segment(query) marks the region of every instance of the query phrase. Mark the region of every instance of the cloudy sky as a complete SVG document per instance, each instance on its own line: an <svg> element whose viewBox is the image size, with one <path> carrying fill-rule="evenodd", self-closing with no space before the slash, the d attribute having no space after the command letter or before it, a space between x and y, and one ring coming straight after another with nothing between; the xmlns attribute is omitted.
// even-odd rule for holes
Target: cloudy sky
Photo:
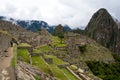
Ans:
<svg viewBox="0 0 120 80"><path fill-rule="evenodd" d="M32 20L42 20L47 22L48 24L52 25L63 24L67 24L73 28L79 27L86 26L90 19L94 12L95 13L98 9L102 8L106 8L109 12L109 13L120 21L120 0L0 0L0 16L5 16L14 18L19 19Z"/></svg>

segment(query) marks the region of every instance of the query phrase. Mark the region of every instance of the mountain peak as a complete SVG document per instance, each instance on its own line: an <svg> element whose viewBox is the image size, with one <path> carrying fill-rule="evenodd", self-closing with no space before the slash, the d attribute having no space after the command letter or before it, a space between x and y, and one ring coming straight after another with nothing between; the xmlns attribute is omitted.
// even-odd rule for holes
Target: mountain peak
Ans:
<svg viewBox="0 0 120 80"><path fill-rule="evenodd" d="M99 9L95 14L94 14L92 18L105 17L106 17L110 18L111 16L108 11L104 8Z"/></svg>
<svg viewBox="0 0 120 80"><path fill-rule="evenodd" d="M118 26L114 19L113 18L106 9L102 8L98 10L92 17L85 30L86 34L90 37L97 41L97 42L110 49L111 50L116 52L118 49L119 48L115 47L120 45L118 44L120 39L119 34L120 33L118 27Z"/></svg>
<svg viewBox="0 0 120 80"><path fill-rule="evenodd" d="M101 8L97 11L100 12L105 12L108 11L104 8Z"/></svg>

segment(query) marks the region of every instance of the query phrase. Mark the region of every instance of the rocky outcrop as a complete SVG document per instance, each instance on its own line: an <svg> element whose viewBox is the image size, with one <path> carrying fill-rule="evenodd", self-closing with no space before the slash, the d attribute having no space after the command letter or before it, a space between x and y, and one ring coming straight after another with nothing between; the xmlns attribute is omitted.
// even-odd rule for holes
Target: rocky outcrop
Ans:
<svg viewBox="0 0 120 80"><path fill-rule="evenodd" d="M56 79L48 74L46 74L42 72L28 64L22 62L18 62L17 66L16 67L16 72L17 80L36 80L37 77L37 80L56 80Z"/></svg>
<svg viewBox="0 0 120 80"><path fill-rule="evenodd" d="M92 17L85 30L85 33L91 38L95 40L99 43L108 48L112 51L119 53L120 53L120 32L118 24L117 24L113 18L108 12L106 9L102 8L96 12Z"/></svg>

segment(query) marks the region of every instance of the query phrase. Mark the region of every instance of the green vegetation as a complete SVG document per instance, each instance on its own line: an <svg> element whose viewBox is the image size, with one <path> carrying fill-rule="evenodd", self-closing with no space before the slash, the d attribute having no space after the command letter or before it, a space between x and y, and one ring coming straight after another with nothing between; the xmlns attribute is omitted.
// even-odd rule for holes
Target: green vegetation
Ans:
<svg viewBox="0 0 120 80"><path fill-rule="evenodd" d="M60 60L54 56L50 55L47 55L44 57L49 58L53 58L54 62L53 64L47 64L42 57L32 57L33 65L37 66L37 68L38 66L40 70L44 72L48 73L52 75L52 74L56 77L62 80L68 80L66 76L64 75L63 71L59 68L57 66L58 63L62 64L66 62L64 62L61 60ZM59 62L54 61L56 60Z"/></svg>
<svg viewBox="0 0 120 80"><path fill-rule="evenodd" d="M61 43L63 44L58 44L55 46L60 47L66 47L66 44Z"/></svg>
<svg viewBox="0 0 120 80"><path fill-rule="evenodd" d="M62 80L69 80L62 70L55 65L54 64L50 64L50 66L54 76Z"/></svg>
<svg viewBox="0 0 120 80"><path fill-rule="evenodd" d="M30 47L32 46L26 43L22 43L17 46L19 47Z"/></svg>
<svg viewBox="0 0 120 80"><path fill-rule="evenodd" d="M39 76L35 76L35 78L34 76L35 80L41 80Z"/></svg>
<svg viewBox="0 0 120 80"><path fill-rule="evenodd" d="M42 71L50 74L51 72L50 68L49 67L42 57L40 56L41 57L38 56L34 57L36 56L32 57L32 59L33 65L34 65L38 67L40 67L38 68Z"/></svg>
<svg viewBox="0 0 120 80"><path fill-rule="evenodd" d="M64 33L66 32L64 28L60 23L57 27L56 25L56 29L55 27L53 34L54 36L58 36L60 39L60 43L62 43L62 41L64 38Z"/></svg>
<svg viewBox="0 0 120 80"><path fill-rule="evenodd" d="M62 69L65 74L72 80L78 80L74 75L67 70L67 69L64 68Z"/></svg>
<svg viewBox="0 0 120 80"><path fill-rule="evenodd" d="M82 30L79 28L72 30L73 33L84 34L84 30Z"/></svg>
<svg viewBox="0 0 120 80"><path fill-rule="evenodd" d="M94 73L94 75L99 77L105 80L119 80L120 79L120 61L119 61L120 60L120 56L117 55L115 54L114 54L115 57L114 57L116 61L115 63L107 64L107 63L103 63L103 62L94 62L93 60L92 62L87 62L88 67L88 65L92 72ZM118 60L119 59L119 60Z"/></svg>
<svg viewBox="0 0 120 80"><path fill-rule="evenodd" d="M61 69L58 67L57 66L57 65L61 65L64 64L62 65L67 64L69 63L65 62L53 55L46 55L43 57L48 58L52 58L53 60L53 64L50 64L50 67L52 71L54 76L62 80L68 80L68 78L71 80L78 80L66 69Z"/></svg>
<svg viewBox="0 0 120 80"><path fill-rule="evenodd" d="M72 76L72 72L71 74L67 69L62 69L57 66L59 65L70 64L66 62L65 62L53 55L50 55L44 54L44 58L41 56L33 56L31 57L32 61L32 65L36 66L42 71L56 77L57 80L77 80L76 77L75 78L73 74ZM52 37L52 41L53 41L51 45L43 45L39 46L34 49L33 50L34 53L38 53L43 52L47 53L52 51L53 52L54 52L53 47L53 46L58 47L66 47L66 44L62 43L61 45L60 40L60 38L58 37L54 37L56 36ZM25 44L21 43L23 44L18 45L22 47L24 48L20 48L18 50L18 54L19 56L23 56L24 54L23 60L24 58L27 59L28 57L27 52L26 50L28 49L23 49L25 48L23 47L27 45ZM51 58L53 59L53 63L49 64L43 59L45 58ZM41 79L37 76L35 76L35 79L37 80ZM59 51L62 53L63 53L63 51ZM20 54L21 53L23 54Z"/></svg>
<svg viewBox="0 0 120 80"><path fill-rule="evenodd" d="M52 42L56 44L60 43L60 38L57 36L52 36Z"/></svg>
<svg viewBox="0 0 120 80"><path fill-rule="evenodd" d="M119 63L120 61L120 55L119 55L115 53L113 53L113 58L114 56L115 61Z"/></svg>
<svg viewBox="0 0 120 80"><path fill-rule="evenodd" d="M59 37L55 36L53 36L52 39L52 46L61 47L66 47L66 44L64 44L64 39L62 39L62 44Z"/></svg>
<svg viewBox="0 0 120 80"><path fill-rule="evenodd" d="M24 48L19 48L18 51L18 55L17 53L18 58L23 60L24 61L28 63L30 62L30 60L29 55L30 57L28 50Z"/></svg>
<svg viewBox="0 0 120 80"><path fill-rule="evenodd" d="M33 49L34 54L35 53L38 53L43 52L41 50L37 49Z"/></svg>
<svg viewBox="0 0 120 80"><path fill-rule="evenodd" d="M17 54L17 46L18 45L14 44L13 49L13 56L12 60L11 65L15 67L16 66Z"/></svg>
<svg viewBox="0 0 120 80"><path fill-rule="evenodd" d="M38 46L37 49L32 50L34 51L34 53L46 52L47 53L53 51L50 47L51 46L45 45L41 45L43 46Z"/></svg>
<svg viewBox="0 0 120 80"><path fill-rule="evenodd" d="M86 45L82 45L78 46L78 47L80 51L80 52L84 53L86 50Z"/></svg>
<svg viewBox="0 0 120 80"><path fill-rule="evenodd" d="M72 70L77 70L79 68L77 66L73 65L71 65L70 68Z"/></svg>
<svg viewBox="0 0 120 80"><path fill-rule="evenodd" d="M112 55L112 52L111 52L106 48L95 42L93 42L89 44L86 46L86 50L83 55L82 53L80 59L83 61L102 61L109 60L109 59L114 61L114 59Z"/></svg>
<svg viewBox="0 0 120 80"><path fill-rule="evenodd" d="M53 60L53 64L50 64L46 63L42 56L35 56L31 57L32 61L32 65L36 66L42 71L49 74L54 76L59 80L59 79L62 80L70 80L68 79L73 80L78 80L74 77L75 76L71 74L68 70L64 69L61 69L57 66L60 65L64 64L62 65L67 64L69 63L65 62L53 55L48 55L44 54L44 57L47 58L52 58ZM19 48L18 51L18 56L19 56L23 57L23 60L24 58L27 63L29 60L28 55L29 57L27 49L21 48ZM45 48L47 52L51 49L47 46L40 46L39 49L40 50L34 49L34 52L38 52L44 50ZM39 77L35 76L35 79L37 80L41 79Z"/></svg>
<svg viewBox="0 0 120 80"><path fill-rule="evenodd" d="M53 60L53 64L58 65L63 64L67 64L69 63L65 62L53 55L44 55L45 58L52 58Z"/></svg>

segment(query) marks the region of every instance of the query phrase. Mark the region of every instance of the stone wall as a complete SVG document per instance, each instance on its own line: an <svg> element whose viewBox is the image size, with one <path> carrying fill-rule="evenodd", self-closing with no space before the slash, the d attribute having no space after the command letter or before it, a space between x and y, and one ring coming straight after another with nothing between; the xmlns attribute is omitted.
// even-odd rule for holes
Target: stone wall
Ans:
<svg viewBox="0 0 120 80"><path fill-rule="evenodd" d="M7 48L11 46L10 43L10 42L12 38L7 34L1 33L0 31L0 57L3 56L5 56L4 52L5 53L7 49Z"/></svg>
<svg viewBox="0 0 120 80"><path fill-rule="evenodd" d="M51 58L44 58L47 63L49 64L53 64L53 59Z"/></svg>
<svg viewBox="0 0 120 80"><path fill-rule="evenodd" d="M69 64L61 64L63 65L58 65L59 68L65 68L71 65Z"/></svg>

